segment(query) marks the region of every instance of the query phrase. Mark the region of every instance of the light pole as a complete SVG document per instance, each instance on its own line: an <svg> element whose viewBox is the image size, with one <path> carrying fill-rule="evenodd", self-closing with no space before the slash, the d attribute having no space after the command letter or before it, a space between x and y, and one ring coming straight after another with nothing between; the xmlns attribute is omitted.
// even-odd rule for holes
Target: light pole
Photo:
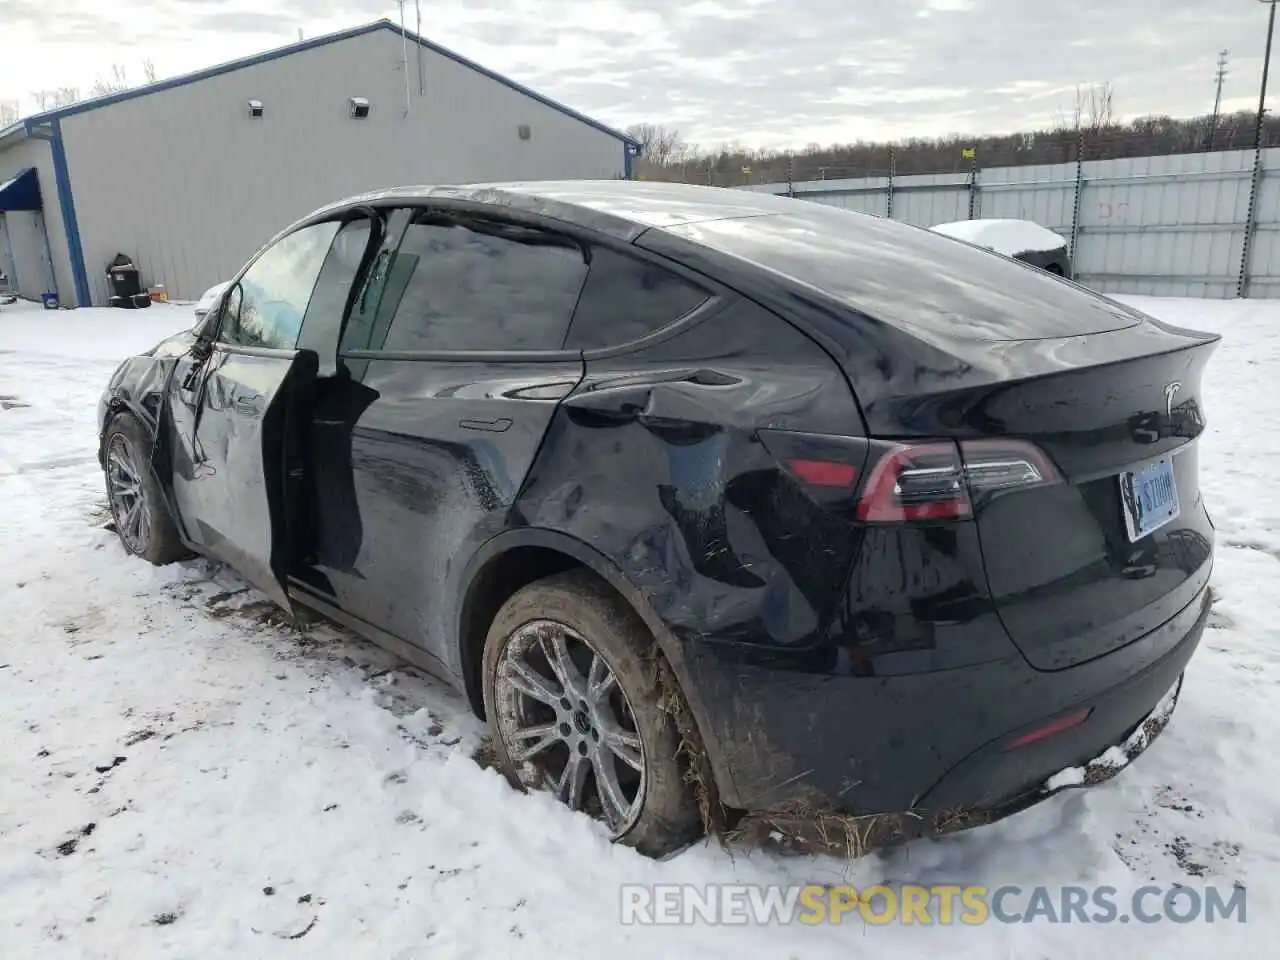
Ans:
<svg viewBox="0 0 1280 960"><path fill-rule="evenodd" d="M1259 149L1262 145L1262 136L1265 112L1265 103L1273 36L1276 18L1276 12L1277 0L1257 0L1270 6L1269 19L1262 72L1259 105L1256 121L1256 129L1255 144Z"/></svg>

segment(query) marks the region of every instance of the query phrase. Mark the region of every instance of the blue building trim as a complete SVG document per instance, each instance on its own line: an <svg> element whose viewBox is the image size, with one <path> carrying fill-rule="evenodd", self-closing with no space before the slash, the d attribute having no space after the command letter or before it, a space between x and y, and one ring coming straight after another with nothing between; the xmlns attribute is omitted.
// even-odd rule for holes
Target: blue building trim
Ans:
<svg viewBox="0 0 1280 960"><path fill-rule="evenodd" d="M402 29L390 20L383 19L373 23L304 41L148 85L80 102L28 118L27 123L44 123L171 89L382 30L389 30L399 36ZM546 106L622 141L628 146L639 147L638 142L623 133L493 71L451 50L406 30L405 35L409 40L476 72Z"/></svg>
<svg viewBox="0 0 1280 960"><path fill-rule="evenodd" d="M63 139L60 117L53 120L52 156L55 173L55 180L70 257L78 306L87 307L92 305L91 297L69 171Z"/></svg>
<svg viewBox="0 0 1280 960"><path fill-rule="evenodd" d="M82 307L92 306L91 296L78 224L61 127L60 116L46 114L36 117L28 118L23 122L28 136L50 142L55 178L55 187L66 238L77 306Z"/></svg>

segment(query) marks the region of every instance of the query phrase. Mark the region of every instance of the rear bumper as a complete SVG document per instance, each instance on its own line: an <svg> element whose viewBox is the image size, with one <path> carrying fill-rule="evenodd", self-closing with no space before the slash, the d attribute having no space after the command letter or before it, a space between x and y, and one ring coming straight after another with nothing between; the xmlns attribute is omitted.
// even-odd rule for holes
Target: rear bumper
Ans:
<svg viewBox="0 0 1280 960"><path fill-rule="evenodd" d="M707 647L688 658L710 758L725 804L751 811L772 810L801 801L807 806L853 814L909 814L925 834L931 824L975 825L1010 814L1049 796L1048 779L1066 768L1083 767L1131 735L1177 682L1201 639L1211 598L1207 586L1181 611L1157 629L1113 653L1062 671L1037 671L1018 656L965 668L887 677L860 677L788 673L761 665L730 662L722 651ZM1024 746L1009 750L1009 742L1052 721L1088 709L1084 722Z"/></svg>
<svg viewBox="0 0 1280 960"><path fill-rule="evenodd" d="M1084 722L1029 745L1009 750L1008 743L1026 730L1012 730L1008 736L987 744L952 767L922 798L920 805L931 812L963 809L983 811L988 820L1012 814L1062 789L1100 782L1122 769L1162 730L1168 714L1158 719L1151 715L1166 695L1177 696L1183 672L1201 638L1209 609L1206 601L1179 644L1138 673L1086 699L1073 703L1066 710L1036 718L1033 728L1083 709L1091 711ZM1099 758L1123 745L1150 720L1153 734L1110 763L1099 762ZM1068 768L1081 768L1083 779L1049 783Z"/></svg>

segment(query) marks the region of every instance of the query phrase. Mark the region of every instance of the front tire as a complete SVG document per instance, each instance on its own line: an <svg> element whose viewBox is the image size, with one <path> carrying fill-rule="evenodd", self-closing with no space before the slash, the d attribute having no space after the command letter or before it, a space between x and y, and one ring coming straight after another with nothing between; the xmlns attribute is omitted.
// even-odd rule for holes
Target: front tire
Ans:
<svg viewBox="0 0 1280 960"><path fill-rule="evenodd" d="M670 712L663 708L663 688L654 662L654 639L639 617L603 581L584 571L574 571L540 580L517 591L498 612L485 639L483 692L497 766L517 789L548 789L570 808L587 812L605 824L613 838L655 858L676 851L698 835L700 822L696 798L684 777L678 757L682 740Z"/></svg>
<svg viewBox="0 0 1280 960"><path fill-rule="evenodd" d="M108 502L117 535L126 551L157 565L164 565L188 556L169 511L151 465L151 440L138 420L129 413L118 413L109 422L104 438L104 468Z"/></svg>

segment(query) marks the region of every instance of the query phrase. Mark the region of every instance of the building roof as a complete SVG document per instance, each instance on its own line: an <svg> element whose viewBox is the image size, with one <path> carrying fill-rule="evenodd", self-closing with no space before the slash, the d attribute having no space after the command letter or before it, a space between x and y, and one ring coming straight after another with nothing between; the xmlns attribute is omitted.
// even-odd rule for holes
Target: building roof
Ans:
<svg viewBox="0 0 1280 960"><path fill-rule="evenodd" d="M41 124L182 86L309 50L386 29L400 35L403 28L386 18L375 22L306 40L190 73L123 91L82 101L27 117L8 127L0 129L0 149L7 139L28 134ZM626 134L570 108L411 31L403 30L407 39L572 118L614 137L637 150L641 143Z"/></svg>

